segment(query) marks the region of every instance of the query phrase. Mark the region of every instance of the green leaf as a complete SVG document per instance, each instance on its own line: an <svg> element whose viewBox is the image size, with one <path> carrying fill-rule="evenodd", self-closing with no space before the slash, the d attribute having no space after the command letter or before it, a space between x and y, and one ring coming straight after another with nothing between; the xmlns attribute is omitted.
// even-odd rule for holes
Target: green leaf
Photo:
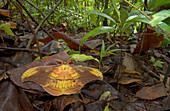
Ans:
<svg viewBox="0 0 170 111"><path fill-rule="evenodd" d="M94 29L85 35L82 39L80 43L80 47L79 45L80 48L81 46L83 43L83 42L87 41L89 37L93 37L100 34L114 31L114 27L104 26L100 26L102 27L98 27Z"/></svg>
<svg viewBox="0 0 170 111"><path fill-rule="evenodd" d="M111 2L117 14L120 21L121 23L121 19L119 10L116 4L116 0L112 0Z"/></svg>
<svg viewBox="0 0 170 111"><path fill-rule="evenodd" d="M128 18L126 21L127 22L140 22L149 23L151 21L143 15L133 15L129 17Z"/></svg>
<svg viewBox="0 0 170 111"><path fill-rule="evenodd" d="M85 12L88 13L100 15L104 17L109 19L116 24L117 24L115 20L111 17L104 13L96 12L97 11L93 11L89 12Z"/></svg>
<svg viewBox="0 0 170 111"><path fill-rule="evenodd" d="M70 55L75 54L80 54L80 51L76 51L72 49L71 49L68 54Z"/></svg>
<svg viewBox="0 0 170 111"><path fill-rule="evenodd" d="M100 97L99 100L106 100L111 94L111 92L109 91L104 92Z"/></svg>
<svg viewBox="0 0 170 111"><path fill-rule="evenodd" d="M166 23L162 22L159 22L157 25L163 29L169 36L170 34L170 25L169 27Z"/></svg>
<svg viewBox="0 0 170 111"><path fill-rule="evenodd" d="M109 105L108 103L104 110L105 111L109 111Z"/></svg>
<svg viewBox="0 0 170 111"><path fill-rule="evenodd" d="M106 50L107 51L117 43L113 43L113 44L109 46Z"/></svg>
<svg viewBox="0 0 170 111"><path fill-rule="evenodd" d="M128 22L124 24L122 29L122 33L127 32L128 29L128 33L130 29L128 28L133 24L135 23L133 22Z"/></svg>
<svg viewBox="0 0 170 111"><path fill-rule="evenodd" d="M84 54L73 54L69 56L73 59L71 60L81 61L94 60L96 60L98 62L100 61L98 59L91 56L88 56Z"/></svg>
<svg viewBox="0 0 170 111"><path fill-rule="evenodd" d="M152 63L155 63L155 58L152 56L150 60Z"/></svg>
<svg viewBox="0 0 170 111"><path fill-rule="evenodd" d="M164 10L162 11L161 11L153 15L153 20L150 21L150 24L153 26L157 25L158 23L164 20L169 17L170 17L170 10Z"/></svg>
<svg viewBox="0 0 170 111"><path fill-rule="evenodd" d="M127 10L126 10L123 8L120 9L120 13L121 25L123 26L125 22L128 17L128 13Z"/></svg>
<svg viewBox="0 0 170 111"><path fill-rule="evenodd" d="M36 61L40 60L40 56L35 59L32 61ZM47 57L49 56L45 56L43 57L41 58L43 59Z"/></svg>
<svg viewBox="0 0 170 111"><path fill-rule="evenodd" d="M111 54L116 55L116 54L112 52L121 51L121 49L112 49L114 50L110 50L105 53L107 54Z"/></svg>
<svg viewBox="0 0 170 111"><path fill-rule="evenodd" d="M0 30L4 30L6 34L14 36L14 34L10 28L7 24L1 24L0 26Z"/></svg>
<svg viewBox="0 0 170 111"><path fill-rule="evenodd" d="M102 58L104 55L105 49L105 45L104 40L102 40L102 44L100 56L100 60L102 60Z"/></svg>
<svg viewBox="0 0 170 111"><path fill-rule="evenodd" d="M158 59L155 63L155 65L161 68L164 67L162 66L163 62L159 60Z"/></svg>
<svg viewBox="0 0 170 111"><path fill-rule="evenodd" d="M170 0L149 0L148 5L148 10L153 10L160 6L165 4L169 4L170 2Z"/></svg>

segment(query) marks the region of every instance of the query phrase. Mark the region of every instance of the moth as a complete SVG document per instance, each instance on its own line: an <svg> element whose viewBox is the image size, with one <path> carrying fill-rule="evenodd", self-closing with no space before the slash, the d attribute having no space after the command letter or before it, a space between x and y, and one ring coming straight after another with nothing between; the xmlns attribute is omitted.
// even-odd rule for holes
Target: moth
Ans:
<svg viewBox="0 0 170 111"><path fill-rule="evenodd" d="M25 71L21 77L22 82L31 81L36 83L42 86L45 91L54 96L57 96L65 94L66 95L73 94L77 92L87 83L93 80L103 80L103 77L102 72L97 69L89 67L78 65L80 66L65 64L59 64L61 65L56 65L42 66L34 67L29 69Z"/></svg>

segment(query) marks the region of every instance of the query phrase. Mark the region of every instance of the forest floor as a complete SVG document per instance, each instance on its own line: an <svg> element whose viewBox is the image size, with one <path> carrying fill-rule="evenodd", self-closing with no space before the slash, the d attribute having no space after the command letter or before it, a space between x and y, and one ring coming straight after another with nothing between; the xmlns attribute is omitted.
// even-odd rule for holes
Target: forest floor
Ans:
<svg viewBox="0 0 170 111"><path fill-rule="evenodd" d="M143 48L140 54L140 48L136 49L132 47L138 44L141 37L134 34L130 38L127 36L121 37L117 34L115 38L107 34L107 40L105 42L106 48L115 43L117 43L109 50L120 49L127 49L120 51L114 51L115 55L111 54L107 54L102 58L101 71L103 75L103 80L93 80L84 85L82 89L73 94L56 96L53 96L46 92L40 85L33 82L22 82L21 79L22 74L28 69L39 66L49 65L49 63L58 67L59 61L55 65L56 58L66 62L69 58L70 53L74 53L73 51L67 50L63 52L63 50L66 46L63 41L52 40L42 31L38 31L37 37L39 41L41 53L44 56L49 56L41 60L33 62L39 55L39 52L36 44L36 40L31 41L30 45L32 49L24 48L28 46L29 41L33 35L28 26L23 23L17 26L19 28L13 30L16 36L15 37L2 33L0 41L0 90L0 110L5 111L9 110L18 111L68 111L118 111L166 111L170 110L170 78L168 77L167 81L164 85L163 81L168 69L168 61L170 61L170 45L163 48L158 47L150 49L153 38L148 42L144 41ZM86 41L83 48L82 46L81 54L85 54L101 60L100 55L102 44L102 37L106 35L99 35ZM52 34L55 39L61 38L66 41L68 46L72 49L78 50L77 49L81 39L87 32L82 32L78 34L71 34L58 31ZM98 69L100 64L95 60L81 61L71 60L71 66L75 67L79 65L91 67ZM79 72L79 76L83 77L85 73ZM92 78L92 74L89 78L85 78L85 82ZM152 33L152 37L157 36ZM44 81L49 82L45 78ZM38 71L41 72L43 68ZM39 82L44 84L43 81ZM47 54L51 53L51 55Z"/></svg>

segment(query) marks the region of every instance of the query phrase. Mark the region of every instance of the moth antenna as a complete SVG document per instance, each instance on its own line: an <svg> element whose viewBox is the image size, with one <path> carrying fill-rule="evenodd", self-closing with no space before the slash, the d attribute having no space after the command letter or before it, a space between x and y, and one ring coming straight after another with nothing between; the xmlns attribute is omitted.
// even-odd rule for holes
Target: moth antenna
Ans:
<svg viewBox="0 0 170 111"><path fill-rule="evenodd" d="M68 64L70 63L72 59L71 58L66 61L66 62L59 59L56 59L56 61L62 63L60 64L65 64L63 63Z"/></svg>
<svg viewBox="0 0 170 111"><path fill-rule="evenodd" d="M71 62L72 58L70 58L65 62L68 64Z"/></svg>

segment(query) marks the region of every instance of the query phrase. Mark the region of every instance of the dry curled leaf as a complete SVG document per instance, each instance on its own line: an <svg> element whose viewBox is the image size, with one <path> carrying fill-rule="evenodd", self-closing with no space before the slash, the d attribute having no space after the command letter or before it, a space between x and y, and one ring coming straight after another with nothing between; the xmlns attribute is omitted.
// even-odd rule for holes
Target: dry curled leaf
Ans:
<svg viewBox="0 0 170 111"><path fill-rule="evenodd" d="M156 98L162 97L167 95L167 92L162 82L161 84L159 84L149 87L144 87L140 90L137 92L136 97L138 97L142 99L151 100L158 99Z"/></svg>
<svg viewBox="0 0 170 111"><path fill-rule="evenodd" d="M44 89L46 91L50 94L56 96L58 96L64 94L73 94L77 92L87 83L93 80L102 80L103 78L103 76L101 72L97 69L89 67L81 66L77 66L65 64L61 64L63 65L40 66L31 68L24 72L24 73L21 78L21 79L23 82L28 81L32 81L37 83L41 85Z"/></svg>

